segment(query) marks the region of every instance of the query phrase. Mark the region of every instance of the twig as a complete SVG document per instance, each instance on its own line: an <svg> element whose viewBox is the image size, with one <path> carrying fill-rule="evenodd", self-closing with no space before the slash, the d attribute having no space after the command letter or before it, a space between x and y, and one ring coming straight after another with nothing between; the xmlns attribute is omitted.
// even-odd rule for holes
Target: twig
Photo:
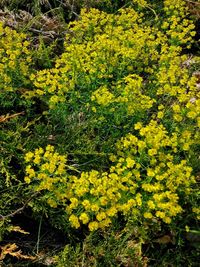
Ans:
<svg viewBox="0 0 200 267"><path fill-rule="evenodd" d="M196 5L200 5L200 3L199 2L195 2L190 0L187 0L185 1Z"/></svg>
<svg viewBox="0 0 200 267"><path fill-rule="evenodd" d="M29 28L29 31L31 31L35 33L44 34L42 35L51 36L49 37L53 38L57 35L59 35L54 31L48 31L38 30L33 28Z"/></svg>
<svg viewBox="0 0 200 267"><path fill-rule="evenodd" d="M0 116L0 123L3 122L7 121L7 120L15 117L20 115L24 115L26 113L24 111L22 112L11 115L8 115L10 114Z"/></svg>
<svg viewBox="0 0 200 267"><path fill-rule="evenodd" d="M39 224L39 226L37 238L36 251L37 255L39 252L40 236L41 232L42 220L43 216L41 216Z"/></svg>
<svg viewBox="0 0 200 267"><path fill-rule="evenodd" d="M25 201L24 205L13 212L9 214L5 215L1 215L0 213L0 221L3 220L4 220L11 217L15 216L15 215L20 213L24 210L27 205L35 196L39 194L39 192L35 192L30 198Z"/></svg>

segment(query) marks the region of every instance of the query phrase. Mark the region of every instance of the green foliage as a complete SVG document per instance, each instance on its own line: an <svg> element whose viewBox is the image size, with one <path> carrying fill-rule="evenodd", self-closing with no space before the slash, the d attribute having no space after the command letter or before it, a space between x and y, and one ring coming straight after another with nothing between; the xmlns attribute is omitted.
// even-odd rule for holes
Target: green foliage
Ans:
<svg viewBox="0 0 200 267"><path fill-rule="evenodd" d="M142 0L116 1L114 5L109 1L33 1L31 5L34 15L41 13L44 6L49 10L67 7L75 19L67 25L64 46L59 52L59 40L48 43L43 36L38 38L37 49L27 36L0 24L0 104L1 108L0 127L0 190L1 240L10 233L15 215L29 208L32 218L41 218L60 230L72 239L56 259L58 266L122 266L127 265L147 266L148 257L152 258L152 248L160 245L160 253L171 244L181 250L175 262L180 265L188 234L197 233L198 221L200 217L198 180L199 180L199 137L200 113L198 57L188 60L188 56L184 54L185 49L190 49L194 42L195 26L190 16L188 2L181 0L174 1L168 0L151 2ZM171 262L167 253L159 262L163 266ZM11 6L25 3L10 2ZM195 256L194 248L191 253Z"/></svg>
<svg viewBox="0 0 200 267"><path fill-rule="evenodd" d="M112 230L106 233L94 233L87 236L83 243L84 244L79 244L74 247L73 245L66 245L64 249L60 255L55 258L58 262L56 266L60 267L65 265L70 266L81 266L81 264L85 266L119 266L129 264L135 266L137 263L137 266L144 266L146 263L146 259L142 255L142 242L136 241L133 240L133 235L127 228L126 231L120 231L116 232Z"/></svg>

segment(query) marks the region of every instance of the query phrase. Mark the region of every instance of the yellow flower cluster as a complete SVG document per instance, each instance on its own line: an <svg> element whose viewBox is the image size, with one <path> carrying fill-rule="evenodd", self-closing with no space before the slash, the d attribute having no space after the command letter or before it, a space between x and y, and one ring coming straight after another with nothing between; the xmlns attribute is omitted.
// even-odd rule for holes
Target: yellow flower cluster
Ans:
<svg viewBox="0 0 200 267"><path fill-rule="evenodd" d="M62 183L64 183L65 179L64 174L65 176L66 170L66 160L67 162L66 156L62 156L60 155L56 152L54 152L54 147L49 145L48 144L45 151L41 148L37 149L33 152L28 152L25 156L25 162L27 163L25 180L26 183L34 183L34 188L36 191L47 190L51 191L55 191L55 184ZM39 172L38 170L39 167Z"/></svg>
<svg viewBox="0 0 200 267"><path fill-rule="evenodd" d="M22 33L18 33L14 30L13 30L8 27L4 27L0 21L0 86L3 90L8 91L12 91L14 87L19 87L28 82L29 66L31 61L31 57L30 52L28 48L29 42L25 40L26 35Z"/></svg>
<svg viewBox="0 0 200 267"><path fill-rule="evenodd" d="M99 228L103 229L111 224L113 219L117 217L120 212L125 216L140 220L161 220L166 223L170 223L173 217L184 211L179 202L181 196L190 194L191 184L196 183L192 173L192 168L188 166L186 160L177 160L177 149L180 143L184 141L191 136L189 132L185 132L179 139L176 132L169 135L164 126L152 120L147 126L143 127L141 122L135 125L135 129L138 129L140 137L136 137L130 133L117 142L117 155L111 155L110 159L113 163L108 172L101 172L94 170L87 172L82 172L80 177L67 174L66 163L66 158L53 151L53 147L47 146L45 153L42 148L36 149L34 153L30 152L26 154L25 161L29 164L26 169L27 175L24 180L28 183L36 181L35 190L47 190L54 194L54 198L48 200L49 206L56 207L59 202L64 205L66 212L69 217L69 221L73 227L78 228L83 224L88 225L89 229L93 231Z"/></svg>
<svg viewBox="0 0 200 267"><path fill-rule="evenodd" d="M151 108L152 102L149 96L144 96L142 76L136 75L132 75L134 72L139 73L148 64L150 60L156 60L159 56L156 49L162 40L159 36L157 39L155 30L150 27L144 27L139 24L142 20L141 16L132 8L121 9L116 15L106 13L95 9L90 9L89 14L85 8L81 12L81 20L70 23L70 31L73 31L73 36L67 35L65 43L65 52L56 61L55 68L39 71L30 77L36 87L35 91L29 93L29 96L48 96L50 108L54 108L56 104L65 100L67 95L72 91L76 91L75 96L78 98L85 98L86 91L88 95L87 102L91 100L100 105L107 105L112 102L122 103L126 102L128 107L128 113L132 113L133 108L131 105L132 99L139 96L142 102L140 106L148 102ZM108 80L113 79L113 84L109 84L108 90ZM124 95L124 82L128 83L127 84ZM117 76L116 83L114 82ZM147 46L146 50L143 48Z"/></svg>
<svg viewBox="0 0 200 267"><path fill-rule="evenodd" d="M55 108L58 103L67 101L74 105L85 103L96 115L98 121L98 114L103 114L104 118L111 113L116 114L116 117L126 118L128 116L137 114L144 115L146 111L156 110L155 106L164 100L168 106L156 112L156 118L163 120L169 117L178 123L188 119L196 120L198 126L200 122L198 106L199 91L196 85L196 78L189 73L188 69L183 66L187 56L180 54L182 49L180 45L186 45L191 44L195 26L189 18L186 3L182 0L175 1L163 0L163 7L164 16L161 25L157 23L151 26L144 21L143 14L138 12L132 7L121 8L116 14L111 14L91 8L89 12L86 8L81 11L81 20L71 22L69 26L69 33L66 37L64 53L57 59L53 68L39 71L29 76L36 89L26 93L31 97L36 96L41 97L48 102L50 108ZM150 7L148 1L132 1L143 7ZM192 104L191 99L196 99ZM171 109L169 113L169 105L171 105Z"/></svg>
<svg viewBox="0 0 200 267"><path fill-rule="evenodd" d="M180 0L176 1L166 0L164 2L164 12L165 10L167 17L168 15L168 20L164 20L162 27L163 29L167 29L167 34L171 43L174 44L188 44L188 48L189 48L192 42L192 38L195 34L194 27L195 29L194 23L193 25L192 21L187 18L188 13L188 9L186 1Z"/></svg>
<svg viewBox="0 0 200 267"><path fill-rule="evenodd" d="M146 6L147 5L147 1L143 0L132 0L133 3L136 3L142 6Z"/></svg>
<svg viewBox="0 0 200 267"><path fill-rule="evenodd" d="M141 195L137 194L136 200L123 198L130 186L133 194L137 186L130 179L130 173L123 177L123 178L115 172L108 172L100 173L94 170L89 172L83 172L80 178L74 177L71 185L70 186L70 195L73 196L70 200L71 204L66 208L67 213L72 214L70 218L75 218L73 213L77 213L77 209L81 210L79 217L77 214L76 219L85 224L89 223L88 226L90 230L97 228L103 228L107 226L112 222L112 218L117 216L118 212L122 212L123 214L127 214L133 206L141 205Z"/></svg>
<svg viewBox="0 0 200 267"><path fill-rule="evenodd" d="M139 129L140 138L129 134L117 143L118 153L119 160L116 157L111 159L118 162L116 167L120 166L119 161L127 156L128 153L130 159L135 162L139 161L141 165L139 169L140 173L137 173L135 169L132 172L136 174L135 179L143 190L146 201L146 206L149 210L145 211L144 216L146 218L152 218L154 216L161 218L164 222L169 223L171 222L171 218L182 211L182 209L178 202L179 202L179 194L184 192L187 195L190 191L190 187L192 183L195 183L195 179L192 175L192 169L185 160L177 161L176 155L178 152L179 143L184 143L187 139L190 141L191 134L189 132L185 132L182 136L178 138L178 134L175 132L170 137L163 125L159 125L156 121L152 121L144 128L140 122L135 125L135 129ZM144 170L146 170L146 174L145 176Z"/></svg>
<svg viewBox="0 0 200 267"><path fill-rule="evenodd" d="M92 94L91 99L92 101L96 101L99 105L101 105L105 106L113 102L114 95L113 94L109 92L108 87L107 89L104 85L104 87L101 87L98 89Z"/></svg>
<svg viewBox="0 0 200 267"><path fill-rule="evenodd" d="M192 191L191 187L195 182L190 160L193 147L199 143L199 133L196 128L200 126L200 112L199 91L196 85L197 80L183 64L187 59L186 55L181 55L182 49L181 45L187 46L194 35L194 26L187 16L187 8L184 0L164 0L164 17L161 24L157 21L154 26L144 22L143 15L138 13L132 7L120 9L116 14L109 14L92 8L89 13L85 8L81 12L81 20L71 22L65 44L65 51L56 61L54 68L40 71L29 76L36 89L28 95L41 97L48 100L49 107L54 109L59 102L70 102L74 108L82 102L89 112L94 111L95 122L107 116L121 118L122 122L122 128L127 134L117 141L115 153L110 156L111 165L105 170L83 172L78 176L67 173L66 157L54 152L54 148L48 145L45 151L41 148L26 154L25 159L27 163L25 181L34 185L35 190L48 190L53 196L47 200L51 207L55 207L59 204L63 206L71 225L76 228L87 225L91 231L109 226L118 215L122 214L127 218L143 221L161 221L169 224L175 216L183 211L183 199L188 197ZM148 1L137 0L133 1L144 8L148 6ZM115 125L115 121L111 119L109 123ZM132 125L126 123L130 118ZM194 212L198 214L198 210L194 207Z"/></svg>
<svg viewBox="0 0 200 267"><path fill-rule="evenodd" d="M112 92L112 93L105 87L101 87L92 94L91 99L93 101L103 106L111 105L113 111L117 109L117 107L123 104L123 107L126 111L128 115L132 115L133 114L137 111L137 112L149 109L153 106L154 101L150 97L145 95L143 91L143 79L139 76L134 74L126 76L123 80L120 80L116 85L111 88Z"/></svg>

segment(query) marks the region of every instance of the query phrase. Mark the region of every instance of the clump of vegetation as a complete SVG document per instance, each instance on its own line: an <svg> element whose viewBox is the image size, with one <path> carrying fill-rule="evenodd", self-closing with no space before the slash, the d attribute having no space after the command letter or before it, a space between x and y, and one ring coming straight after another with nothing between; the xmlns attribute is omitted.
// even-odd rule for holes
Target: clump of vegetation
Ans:
<svg viewBox="0 0 200 267"><path fill-rule="evenodd" d="M182 254L189 267L198 255L199 234L198 223L200 218L199 199L199 133L200 121L199 76L198 72L199 56L190 57L184 52L192 49L196 36L194 13L191 17L191 5L186 1L157 1L153 4L143 0L134 0L114 3L107 1L61 1L58 7L74 5L76 18L68 23L62 22L61 28L67 33L63 44L54 36L49 44L42 36L35 45L32 35L16 31L2 24L0 30L0 66L1 70L0 81L1 94L0 98L1 112L0 122L2 126L0 130L1 143L0 154L1 177L0 188L2 195L0 202L2 253L0 259L10 263L8 255L39 262L39 241L42 223L50 225L54 230L59 229L68 239L62 252L51 252L51 266L80 266L84 264L88 266L151 266L151 258L157 258L151 249L157 246L163 260L157 259L159 266L173 263L171 256L178 267L183 261ZM14 231L26 234L19 226L20 220L14 219L22 212L25 221L39 221L39 229L37 234L36 249L31 256L15 251L17 246L4 243L4 238ZM191 258L185 254L186 246L190 248ZM48 3L49 8L56 5L56 3ZM178 248L178 255L173 255Z"/></svg>

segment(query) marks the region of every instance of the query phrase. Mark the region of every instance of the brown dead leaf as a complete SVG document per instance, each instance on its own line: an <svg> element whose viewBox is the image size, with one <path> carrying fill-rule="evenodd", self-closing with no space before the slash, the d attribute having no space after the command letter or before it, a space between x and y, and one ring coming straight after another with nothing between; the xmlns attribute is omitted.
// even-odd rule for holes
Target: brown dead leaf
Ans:
<svg viewBox="0 0 200 267"><path fill-rule="evenodd" d="M6 122L8 120L17 116L22 115L25 113L23 112L19 112L21 113L17 113L10 115L9 114L0 116L0 124L2 122Z"/></svg>
<svg viewBox="0 0 200 267"><path fill-rule="evenodd" d="M1 252L0 256L0 260L2 260L8 255L15 257L19 259L23 259L34 260L36 259L36 257L22 254L22 251L17 249L19 248L18 247L15 243L11 244L9 243L4 246L0 246Z"/></svg>

